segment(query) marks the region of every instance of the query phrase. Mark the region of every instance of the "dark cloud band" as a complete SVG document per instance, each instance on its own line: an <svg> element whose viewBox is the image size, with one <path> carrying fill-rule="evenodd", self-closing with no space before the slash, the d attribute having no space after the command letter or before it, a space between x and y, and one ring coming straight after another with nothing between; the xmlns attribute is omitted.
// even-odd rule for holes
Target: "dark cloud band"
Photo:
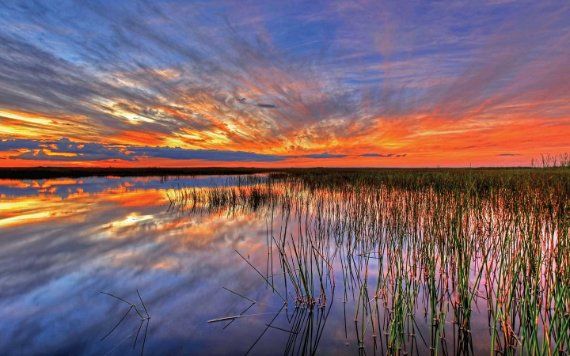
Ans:
<svg viewBox="0 0 570 356"><path fill-rule="evenodd" d="M27 140L19 139L0 141L0 152L15 152L10 158L30 160L65 161L94 161L113 160L136 161L143 159L153 158L177 160L195 160L229 162L278 162L288 159L301 158L322 159L347 157L346 155L325 153L311 154L297 156L264 154L241 151L194 149L187 149L176 147L123 146L119 145L109 145L98 143L80 143L72 141L67 138L63 138L55 141Z"/></svg>

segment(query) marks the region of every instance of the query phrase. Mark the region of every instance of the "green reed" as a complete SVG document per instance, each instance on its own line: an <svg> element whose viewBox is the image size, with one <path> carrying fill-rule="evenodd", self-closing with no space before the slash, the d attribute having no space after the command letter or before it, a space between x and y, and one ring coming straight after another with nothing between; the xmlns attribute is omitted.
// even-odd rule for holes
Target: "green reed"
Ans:
<svg viewBox="0 0 570 356"><path fill-rule="evenodd" d="M420 348L435 354L455 353L474 354L472 322L474 313L484 314L488 322L488 352L544 354L568 353L570 346L570 256L569 227L570 170L566 168L539 169L517 169L327 170L323 169L293 170L271 174L264 179L237 186L177 192L170 196L171 205L197 207L208 210L258 211L268 217L268 261L264 280L290 304L311 313L330 305L335 288L342 288L342 302L354 309L353 325L356 345L363 351L368 345L388 353L420 352ZM279 285L268 277L276 274L273 268L279 268L284 277ZM423 335L419 324L427 325L431 335Z"/></svg>

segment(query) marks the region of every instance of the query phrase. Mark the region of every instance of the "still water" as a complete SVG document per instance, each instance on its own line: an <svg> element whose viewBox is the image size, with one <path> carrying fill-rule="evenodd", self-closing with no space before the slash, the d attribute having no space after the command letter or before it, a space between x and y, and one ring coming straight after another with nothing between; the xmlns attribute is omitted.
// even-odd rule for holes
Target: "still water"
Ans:
<svg viewBox="0 0 570 356"><path fill-rule="evenodd" d="M239 207L235 204L221 204L217 207L183 204L184 193L259 183L265 176L260 176L252 183L230 176L205 177L95 178L36 180L0 180L0 354L246 354L349 354L388 354L388 346L400 342L400 348L414 354L429 354L435 345L449 353L488 353L491 346L486 302L474 298L467 348L453 320L453 311L449 310L435 333L428 309L425 286L412 283L416 277L391 279L398 271L385 274L384 287L364 271L391 270L390 262L356 252L350 246L330 245L330 241L306 245L280 244L280 237L295 239L301 234L308 234L315 241L326 241L319 234L332 230L303 230L314 212L308 209L305 217L281 206L263 203ZM398 283L412 284L409 310L403 312L401 339L394 341L394 316L397 312ZM300 281L308 278L314 302L298 297L304 288ZM287 269L278 266L284 262L279 255L287 250ZM403 256L414 254L413 247L399 252ZM477 263L468 274L477 279ZM337 214L333 204L328 216ZM300 260L308 265L295 266Z"/></svg>
<svg viewBox="0 0 570 356"><path fill-rule="evenodd" d="M168 191L180 187L204 187L231 184L230 177L201 177L197 178L85 178L77 180L63 179L31 181L0 181L0 226L0 353L5 354L111 354L140 353L145 336L145 353L216 354L246 352L264 330L268 322L282 305L271 297L263 280L235 253L234 248L256 261L265 255L266 220L256 212L235 214L230 217L223 212L198 214L169 211ZM267 332L255 347L255 353L275 353L277 347L284 346L288 338L287 333L276 329ZM237 320L226 327L227 323L206 323L210 319L238 314L252 303L227 291L223 287L246 294L258 303L248 311L262 315ZM99 292L111 293L133 303L140 303L137 290L148 309L149 321L143 320L134 312L129 313L123 322L108 336L102 340L129 309L129 305ZM138 341L133 342L139 330Z"/></svg>
<svg viewBox="0 0 570 356"><path fill-rule="evenodd" d="M216 186L227 182L227 177L163 179L157 178L86 178L77 180L63 179L32 181L1 181L0 186L0 287L0 353L29 354L44 353L95 354L108 353L112 354L139 353L146 333L145 353L221 353L246 351L264 327L266 316L241 320L222 330L218 324L208 324L207 320L220 316L236 314L247 305L243 299L225 291L222 287L238 290L264 301L267 296L258 276L234 253L234 248L254 256L265 242L265 223L255 213L241 214L229 218L223 214L179 214L169 211L166 191L181 186ZM137 332L142 319L133 312L105 339L101 340L123 316L130 306L99 292L108 292L138 304L137 288L152 318L145 321L136 344L131 336ZM269 352L273 349L276 336L282 339L284 335L273 332L256 347L259 352ZM255 308L256 313L273 312L275 307L270 302Z"/></svg>

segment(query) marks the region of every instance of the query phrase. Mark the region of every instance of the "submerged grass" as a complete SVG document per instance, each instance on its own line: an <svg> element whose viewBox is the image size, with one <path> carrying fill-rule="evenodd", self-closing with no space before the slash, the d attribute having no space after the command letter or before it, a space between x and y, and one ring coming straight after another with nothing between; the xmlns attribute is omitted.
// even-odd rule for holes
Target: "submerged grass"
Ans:
<svg viewBox="0 0 570 356"><path fill-rule="evenodd" d="M355 342L360 350L372 347L388 354L429 351L433 354L474 354L472 321L474 313L486 315L488 329L482 339L490 353L568 354L570 347L570 250L569 228L570 169L566 168L537 169L344 170L289 170L235 186L196 190L181 189L169 197L172 206L193 210L261 211L268 218L267 241L268 255L266 271L242 257L259 275L272 292L296 310L304 310L309 314L328 315L336 288L342 288L342 302L351 305L354 315L353 321L344 323L354 327ZM300 333L300 321L292 322L287 350L308 350L315 353L326 321L319 321L318 337L303 337ZM276 281L277 267L285 278Z"/></svg>

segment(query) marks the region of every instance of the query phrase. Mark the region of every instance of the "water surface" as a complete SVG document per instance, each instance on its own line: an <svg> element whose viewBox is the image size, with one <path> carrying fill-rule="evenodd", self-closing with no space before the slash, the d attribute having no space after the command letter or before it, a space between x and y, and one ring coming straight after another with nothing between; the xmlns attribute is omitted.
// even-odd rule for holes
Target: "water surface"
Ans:
<svg viewBox="0 0 570 356"><path fill-rule="evenodd" d="M245 354L318 353L353 354L357 353L388 354L391 346L419 355L435 349L450 353L489 352L492 347L485 287L477 285L467 338L460 332L453 306L460 293L448 292L448 302L438 307L442 322L434 328L428 285L420 281L429 269L414 263L420 249L409 241L380 248L381 243L357 239L372 234L382 241L389 241L384 237L404 231L388 224L381 226L383 210L395 215L413 195L389 193L377 199L385 204L367 212L366 218L346 214L358 214L360 207L344 205L353 200L327 193L293 189L298 202L286 207L282 200L268 201L265 195L228 201L221 198L223 189L247 190L266 179L259 175L255 181L229 176L193 177L98 178L0 181L0 354ZM470 281L484 281L475 254L467 269ZM271 186L272 191L287 195L288 184ZM304 293L303 279L309 280L309 294ZM437 259L435 269L448 262ZM309 197L314 205L302 208ZM438 277L439 284L453 276ZM351 221L359 221L361 225L351 227ZM282 267L284 255L289 267ZM416 230L406 226L406 234ZM358 200L373 200L369 195Z"/></svg>

